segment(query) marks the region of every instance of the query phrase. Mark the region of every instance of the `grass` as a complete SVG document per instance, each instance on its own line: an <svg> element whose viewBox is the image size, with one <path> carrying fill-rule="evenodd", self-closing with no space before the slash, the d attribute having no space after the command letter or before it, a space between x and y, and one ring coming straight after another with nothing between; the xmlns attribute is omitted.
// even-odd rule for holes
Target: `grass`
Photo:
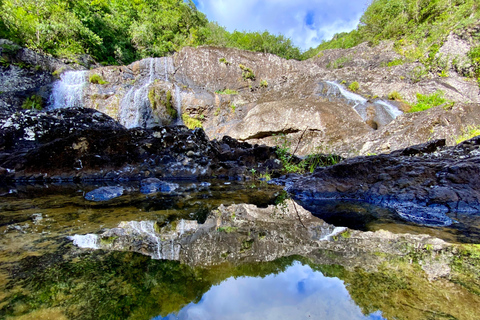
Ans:
<svg viewBox="0 0 480 320"><path fill-rule="evenodd" d="M91 74L89 78L89 82L93 84L97 84L104 85L109 83L109 82L104 80L99 74Z"/></svg>
<svg viewBox="0 0 480 320"><path fill-rule="evenodd" d="M255 81L255 75L252 69L242 64L239 65L239 66L242 71L242 77L244 81L251 80Z"/></svg>
<svg viewBox="0 0 480 320"><path fill-rule="evenodd" d="M463 131L465 132L464 133L456 138L455 140L457 144L461 143L462 142L468 140L472 138L480 135L480 126L467 126Z"/></svg>
<svg viewBox="0 0 480 320"><path fill-rule="evenodd" d="M201 121L187 114L182 114L182 119L184 123L187 128L192 129L199 128L203 128Z"/></svg>
<svg viewBox="0 0 480 320"><path fill-rule="evenodd" d="M234 95L238 94L238 91L226 88L227 89L222 90L218 90L214 92L218 94L230 95Z"/></svg>
<svg viewBox="0 0 480 320"><path fill-rule="evenodd" d="M217 231L220 232L231 233L237 231L238 228L236 227L227 226L225 227L221 227L217 228Z"/></svg>

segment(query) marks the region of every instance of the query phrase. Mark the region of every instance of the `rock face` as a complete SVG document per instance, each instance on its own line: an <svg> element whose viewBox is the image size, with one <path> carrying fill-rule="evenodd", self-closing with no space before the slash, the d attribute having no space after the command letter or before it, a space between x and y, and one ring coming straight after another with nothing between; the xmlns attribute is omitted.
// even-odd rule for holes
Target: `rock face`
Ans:
<svg viewBox="0 0 480 320"><path fill-rule="evenodd" d="M477 215L480 211L480 182L478 178L480 173L480 136L453 147L439 148L445 144L445 140L439 140L386 154L375 156L353 158L331 167L318 169L311 175L298 180L287 189L297 198L306 200L319 199L354 199L364 201L394 209L405 220L420 224L438 226L451 225L456 214L466 214Z"/></svg>
<svg viewBox="0 0 480 320"><path fill-rule="evenodd" d="M379 256L390 256L401 257L407 255L406 243L415 248L422 248L428 244L433 251L437 252L447 249L450 245L441 240L424 235L393 234L385 231L375 232L363 232L334 227L317 218L292 200L287 200L277 205L259 208L254 205L243 204L220 207L209 214L205 223L200 224L196 221L182 220L162 226L154 221L139 221L121 222L118 227L108 230L101 234L77 235L71 238L77 246L84 248L138 252L156 259L177 260L193 266L202 266L215 265L227 262L242 263L265 261L272 261L278 258L299 255L321 260L326 264L341 264L350 269L357 267L374 269L384 260ZM431 261L422 267L430 278L447 276L450 270L447 261L443 261L443 268L430 268L435 262ZM365 266L365 259L368 255L369 264Z"/></svg>
<svg viewBox="0 0 480 320"><path fill-rule="evenodd" d="M319 56L306 61L288 61L273 55L249 52L234 49L209 47L185 48L171 57L145 59L126 66L96 68L83 73L83 82L74 90L81 95L75 102L63 100L56 90L65 90L67 94L72 92L70 85L50 84L53 79L48 73L60 67L50 60L38 63L47 73L35 73L31 78L40 78L31 89L45 98L54 87L49 103L54 108L81 105L96 109L110 116L128 128L150 128L160 125L182 124L184 120L188 125L202 126L210 139L222 139L225 135L254 144L275 145L278 134L285 134L300 156L319 151L331 151L346 156L391 151L434 138L447 139L447 144L453 145L453 137L460 135L467 125L478 125L480 96L477 84L461 77L469 72L467 65L451 61L462 61L471 46L467 40L451 35L439 52L447 62L449 77L441 77L435 72L417 77L416 72L421 64L405 62L400 49L394 47L393 42L383 42L374 48L365 43L350 49L326 50ZM403 102L388 101L387 96L395 90L409 103L416 103L416 93L431 94L438 90L444 91L445 97L457 102L452 110L436 109L434 119L429 125L432 132L421 129L417 122L428 122L429 115L400 114L406 108ZM2 95L5 113L14 112L31 93L27 89L15 90L6 88L7 95ZM13 87L24 88L29 74L13 77L17 66L11 65L6 75L8 79L19 79ZM354 82L359 83L356 94L346 88ZM407 130L415 130L415 136L404 136ZM463 48L458 53L451 50L455 47ZM16 58L25 56L17 53Z"/></svg>
<svg viewBox="0 0 480 320"><path fill-rule="evenodd" d="M244 177L250 168L258 168L275 165L276 154L274 148L263 146L253 146L247 143L240 143L228 137L224 137L221 141L209 141L202 129L190 130L183 126L165 127L155 127L151 129L126 129L111 118L93 109L69 108L45 112L29 111L14 114L0 124L0 164L3 180L53 180L57 181L74 179L87 180L143 179L157 177L195 179L205 177ZM160 184L154 188L162 188L167 187Z"/></svg>

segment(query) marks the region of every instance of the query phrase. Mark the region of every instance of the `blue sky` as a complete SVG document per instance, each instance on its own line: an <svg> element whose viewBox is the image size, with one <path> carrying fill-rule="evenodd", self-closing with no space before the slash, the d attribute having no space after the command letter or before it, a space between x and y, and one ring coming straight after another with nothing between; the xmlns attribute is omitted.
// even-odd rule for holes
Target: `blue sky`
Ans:
<svg viewBox="0 0 480 320"><path fill-rule="evenodd" d="M371 1L367 0L355 0L351 1L343 0L193 0L199 10L204 13L210 21L215 21L230 31L262 31L266 30L274 34L282 34L292 39L295 45L305 50L311 47L316 47L323 40L330 40L335 33L352 30L356 27L363 12Z"/></svg>

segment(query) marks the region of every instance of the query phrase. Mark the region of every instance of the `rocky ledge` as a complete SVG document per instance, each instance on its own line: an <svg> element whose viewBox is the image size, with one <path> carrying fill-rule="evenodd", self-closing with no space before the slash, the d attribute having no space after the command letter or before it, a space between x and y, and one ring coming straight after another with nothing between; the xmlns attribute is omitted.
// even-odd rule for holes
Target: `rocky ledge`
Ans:
<svg viewBox="0 0 480 320"><path fill-rule="evenodd" d="M238 142L226 136L220 141L210 141L202 129L189 130L184 126L156 127L149 129L127 129L108 116L93 109L81 108L70 108L41 112L31 110L16 113L0 123L0 180L31 181L108 180L138 180L150 177L184 179L191 179L215 177L222 178L240 178L246 175L249 168L266 166L272 168L279 166L274 148Z"/></svg>
<svg viewBox="0 0 480 320"><path fill-rule="evenodd" d="M321 199L350 199L364 201L393 209L405 220L425 225L442 226L450 225L455 222L455 216L461 214L478 215L480 211L480 136L453 147L444 147L446 141L438 140L385 154L352 158L334 166L326 168L317 168L314 173L290 183L287 188L289 192L306 203Z"/></svg>

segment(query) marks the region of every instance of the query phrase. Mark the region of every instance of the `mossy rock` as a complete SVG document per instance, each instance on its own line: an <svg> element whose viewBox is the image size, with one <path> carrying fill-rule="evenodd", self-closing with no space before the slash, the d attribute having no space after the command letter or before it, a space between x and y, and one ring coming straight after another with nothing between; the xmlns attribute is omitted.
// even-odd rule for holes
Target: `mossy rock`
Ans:
<svg viewBox="0 0 480 320"><path fill-rule="evenodd" d="M157 86L153 86L149 91L148 96L153 113L157 120L163 125L168 125L172 123L178 116L177 111L173 105L172 92L163 88Z"/></svg>

